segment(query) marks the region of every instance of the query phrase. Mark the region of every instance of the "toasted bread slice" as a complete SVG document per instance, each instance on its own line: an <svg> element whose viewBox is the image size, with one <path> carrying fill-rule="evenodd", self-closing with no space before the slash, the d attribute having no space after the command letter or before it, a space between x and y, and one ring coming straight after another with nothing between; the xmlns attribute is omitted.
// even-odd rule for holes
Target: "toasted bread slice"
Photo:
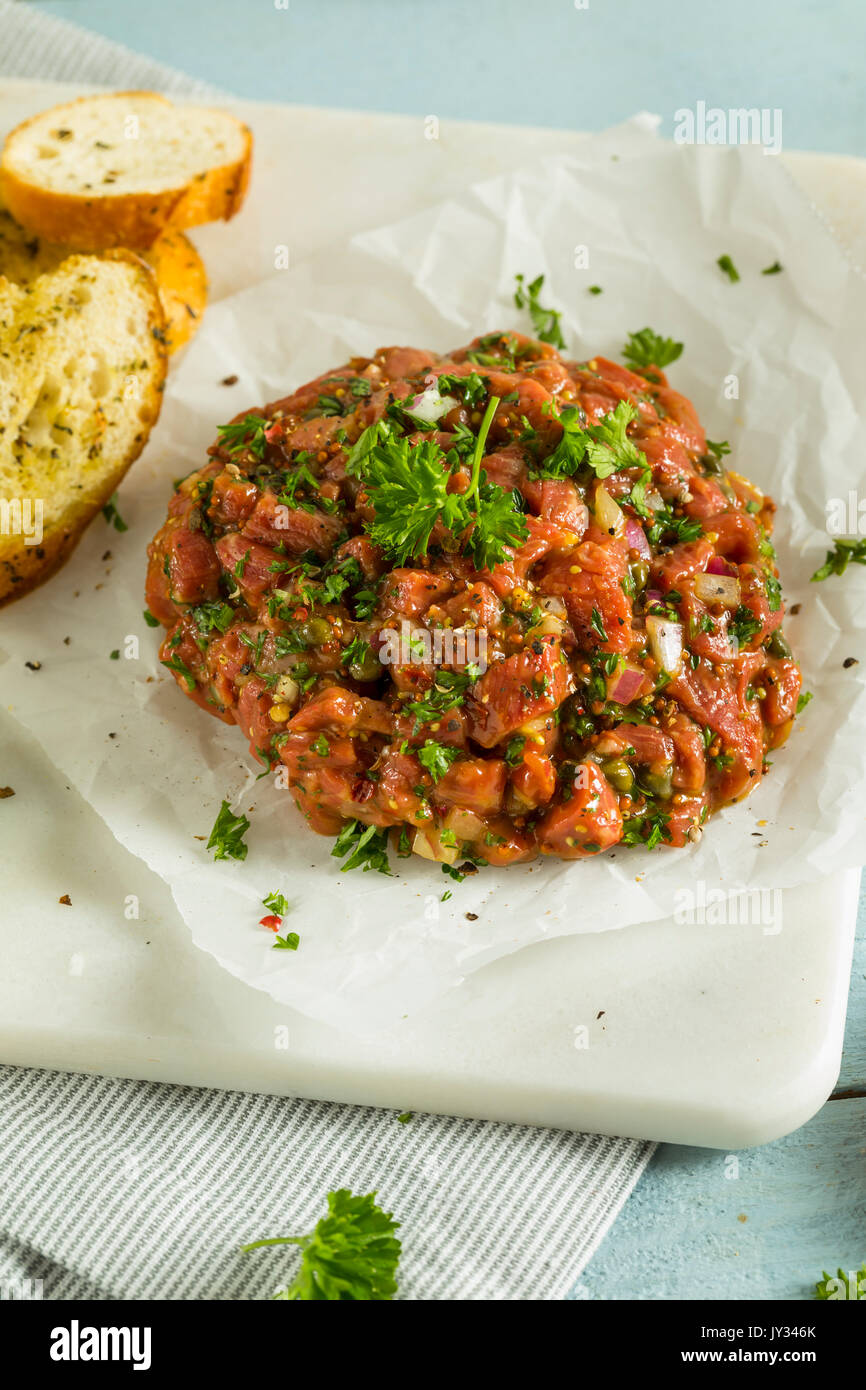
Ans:
<svg viewBox="0 0 866 1390"><path fill-rule="evenodd" d="M151 247L138 253L154 273L166 321L166 341L170 352L174 352L194 335L206 307L208 286L204 265L196 249L183 233L167 231ZM28 285L40 275L57 269L72 252L68 246L46 241L25 231L6 209L0 207L0 276L20 285Z"/></svg>
<svg viewBox="0 0 866 1390"><path fill-rule="evenodd" d="M223 110L174 105L164 97L150 92L124 92L83 98L50 109L18 125L7 138L0 155L0 194L11 213L25 228L43 238L89 251L115 247L148 248L167 227L178 230L236 214L243 201L250 172L252 137L248 127Z"/></svg>
<svg viewBox="0 0 866 1390"><path fill-rule="evenodd" d="M103 257L69 256L57 270L39 276L25 287L0 278L0 605L21 596L49 577L68 557L90 520L106 503L144 445L160 409L166 366L163 313L152 274L132 252L116 251Z"/></svg>

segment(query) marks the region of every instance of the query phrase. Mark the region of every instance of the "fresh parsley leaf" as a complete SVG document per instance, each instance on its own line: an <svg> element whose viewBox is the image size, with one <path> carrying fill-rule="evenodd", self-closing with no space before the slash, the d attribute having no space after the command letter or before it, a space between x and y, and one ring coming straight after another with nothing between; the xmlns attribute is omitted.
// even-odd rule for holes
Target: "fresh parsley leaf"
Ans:
<svg viewBox="0 0 866 1390"><path fill-rule="evenodd" d="M267 420L256 414L248 413L241 420L218 427L218 442L234 455L247 449L258 461L263 458L266 444L265 431L267 427Z"/></svg>
<svg viewBox="0 0 866 1390"><path fill-rule="evenodd" d="M271 912L281 917L285 916L289 909L289 902L281 892L273 892L262 900L262 905L270 909Z"/></svg>
<svg viewBox="0 0 866 1390"><path fill-rule="evenodd" d="M761 271L762 275L774 275L782 272L783 268L780 262L776 259L772 264Z"/></svg>
<svg viewBox="0 0 866 1390"><path fill-rule="evenodd" d="M324 758L330 755L330 745L324 734L320 733L316 739L310 745L313 751L319 756Z"/></svg>
<svg viewBox="0 0 866 1390"><path fill-rule="evenodd" d="M595 296L599 295L603 293L602 287L598 285L592 285L588 287L588 291L591 295Z"/></svg>
<svg viewBox="0 0 866 1390"><path fill-rule="evenodd" d="M858 1271L843 1271L840 1267L835 1277L830 1276L826 1271L822 1271L823 1279L815 1285L815 1301L858 1301L866 1299L866 1262L864 1262Z"/></svg>
<svg viewBox="0 0 866 1390"><path fill-rule="evenodd" d="M300 939L298 933L294 932L288 932L285 937L276 936L273 945L273 949L281 949L294 951L298 949Z"/></svg>
<svg viewBox="0 0 866 1390"><path fill-rule="evenodd" d="M228 801L224 799L207 843L207 848L214 851L214 860L228 859L245 860L249 849L243 838L251 824L245 815L235 816L232 812Z"/></svg>
<svg viewBox="0 0 866 1390"><path fill-rule="evenodd" d="M761 621L755 617L747 607L741 604L736 609L728 630L730 635L741 648L747 646L761 628Z"/></svg>
<svg viewBox="0 0 866 1390"><path fill-rule="evenodd" d="M641 815L628 818L624 822L623 843L630 846L641 846L651 851L660 843L672 839L669 827L670 815L649 805L646 812Z"/></svg>
<svg viewBox="0 0 866 1390"><path fill-rule="evenodd" d="M451 766L460 757L460 749L439 743L435 740L427 739L422 747L417 750L418 759L424 768L429 771L435 783L441 780Z"/></svg>
<svg viewBox="0 0 866 1390"><path fill-rule="evenodd" d="M681 356L684 345L680 342L658 335L648 326L639 331L630 333L627 342L622 350L622 356L630 366L638 368L653 366L663 368L675 361Z"/></svg>
<svg viewBox="0 0 866 1390"><path fill-rule="evenodd" d="M516 735L510 739L506 746L505 755L505 762L510 767L516 767L520 765L523 759L523 753L526 742L526 736L520 735Z"/></svg>
<svg viewBox="0 0 866 1390"><path fill-rule="evenodd" d="M813 698L812 692L802 691L798 697L796 708L796 714L800 714Z"/></svg>
<svg viewBox="0 0 866 1390"><path fill-rule="evenodd" d="M608 640L608 636L605 630L600 612L596 607L593 606L590 626L602 640L606 642Z"/></svg>
<svg viewBox="0 0 866 1390"><path fill-rule="evenodd" d="M437 383L440 394L446 395L462 394L466 407L474 407L479 405L486 399L489 389L488 380L477 373L473 372L465 376L461 376L450 374L443 374L439 376Z"/></svg>
<svg viewBox="0 0 866 1390"><path fill-rule="evenodd" d="M143 612L143 617L148 627L155 628L160 626L160 620L153 615L147 608Z"/></svg>
<svg viewBox="0 0 866 1390"><path fill-rule="evenodd" d="M207 601L193 607L190 612L197 627L202 634L206 635L215 629L224 635L234 618L234 611L228 603L217 601Z"/></svg>
<svg viewBox="0 0 866 1390"><path fill-rule="evenodd" d="M121 532L126 532L129 528L119 513L117 501L117 492L114 492L107 503L102 507L102 513L107 523L113 526L116 531Z"/></svg>
<svg viewBox="0 0 866 1390"><path fill-rule="evenodd" d="M654 521L647 531L647 537L650 545L656 547L661 544L663 538L673 537L677 543L686 543L697 539L702 533L702 524L700 520L684 517L676 517L667 508L662 508L653 513Z"/></svg>
<svg viewBox="0 0 866 1390"><path fill-rule="evenodd" d="M298 1237L276 1237L252 1242L242 1247L242 1253L269 1246L296 1245L302 1250L300 1268L292 1282L274 1296L278 1301L391 1301L397 1290L396 1274L401 1253L401 1243L394 1233L400 1227L391 1214L383 1211L376 1203L376 1192L355 1196L348 1188L328 1193L328 1211L309 1235Z"/></svg>
<svg viewBox="0 0 866 1390"><path fill-rule="evenodd" d="M722 272L727 275L729 279L733 284L740 280L740 276L730 256L726 253L717 259L716 263Z"/></svg>
<svg viewBox="0 0 866 1390"><path fill-rule="evenodd" d="M578 407L566 406L557 417L564 433L555 448L537 471L537 477L560 478L571 476L585 466L589 467L599 479L605 479L615 472L632 467L646 468L645 456L627 435L627 428L638 416L637 409L629 402L623 400L618 403L615 409L592 425L586 425L584 413Z"/></svg>
<svg viewBox="0 0 866 1390"><path fill-rule="evenodd" d="M832 575L843 575L850 562L866 565L866 540L833 539L833 549L827 552L825 562L811 577L811 582L820 582Z"/></svg>
<svg viewBox="0 0 866 1390"><path fill-rule="evenodd" d="M514 301L517 308L527 307L537 338L562 350L566 345L560 327L561 311L545 308L539 303L539 296L543 287L544 275L540 275L526 285L524 275L518 273L515 277L516 285Z"/></svg>
<svg viewBox="0 0 866 1390"><path fill-rule="evenodd" d="M173 657L169 659L161 658L161 664L176 672L182 676L190 693L196 689L196 680L186 664L178 657Z"/></svg>
<svg viewBox="0 0 866 1390"><path fill-rule="evenodd" d="M728 441L720 441L716 442L707 438L705 441L707 453L718 461L732 452Z"/></svg>
<svg viewBox="0 0 866 1390"><path fill-rule="evenodd" d="M349 856L341 866L341 873L360 867L365 871L375 870L386 875L391 875L388 858L388 829L365 825L355 819L344 823L331 852L333 857L342 858Z"/></svg>

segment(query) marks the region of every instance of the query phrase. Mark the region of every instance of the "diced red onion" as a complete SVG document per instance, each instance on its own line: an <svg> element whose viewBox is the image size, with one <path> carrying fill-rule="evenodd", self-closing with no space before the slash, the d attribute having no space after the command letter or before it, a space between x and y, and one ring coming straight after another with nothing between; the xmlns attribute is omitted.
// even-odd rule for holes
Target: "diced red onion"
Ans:
<svg viewBox="0 0 866 1390"><path fill-rule="evenodd" d="M739 579L731 575L723 574L698 573L694 579L694 593L704 602L718 603L731 608L736 608L740 602L740 586Z"/></svg>
<svg viewBox="0 0 866 1390"><path fill-rule="evenodd" d="M642 526L632 518L626 520L625 537L630 548L638 552L642 559L651 560L651 550L646 535Z"/></svg>
<svg viewBox="0 0 866 1390"><path fill-rule="evenodd" d="M615 672L608 682L607 691L608 699L623 705L627 705L633 700L644 683L646 678L643 670L637 667L626 665L621 669Z"/></svg>
<svg viewBox="0 0 866 1390"><path fill-rule="evenodd" d="M711 558L707 565L706 573L720 575L727 575L736 574L735 567L730 564L724 557L717 555Z"/></svg>
<svg viewBox="0 0 866 1390"><path fill-rule="evenodd" d="M645 591L645 597L646 601L652 603L657 602L661 602L663 598L662 592L657 589L649 589Z"/></svg>
<svg viewBox="0 0 866 1390"><path fill-rule="evenodd" d="M672 676L678 673L682 662L683 642L683 625L651 614L646 617L646 627L653 656L661 669Z"/></svg>

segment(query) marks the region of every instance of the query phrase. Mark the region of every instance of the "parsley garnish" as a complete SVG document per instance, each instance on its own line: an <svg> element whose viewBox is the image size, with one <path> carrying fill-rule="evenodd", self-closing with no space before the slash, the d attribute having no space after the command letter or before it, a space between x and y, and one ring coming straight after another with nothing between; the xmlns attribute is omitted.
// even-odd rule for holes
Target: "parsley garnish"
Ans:
<svg viewBox="0 0 866 1390"><path fill-rule="evenodd" d="M228 603L217 601L207 601L192 608L190 612L197 627L202 634L207 635L214 629L224 634L233 621L234 611Z"/></svg>
<svg viewBox="0 0 866 1390"><path fill-rule="evenodd" d="M396 1274L402 1246L393 1233L399 1226L391 1214L382 1210L375 1202L376 1192L356 1197L346 1188L328 1194L328 1214L319 1221L311 1234L299 1237L276 1237L252 1242L242 1247L243 1254L266 1246L297 1245L302 1251L300 1268L294 1280L274 1296L279 1301L391 1301L397 1289Z"/></svg>
<svg viewBox="0 0 866 1390"><path fill-rule="evenodd" d="M440 375L437 382L438 390L442 395L460 392L463 396L465 404L469 407L480 405L487 397L489 387L487 379L474 371L466 376L447 374Z"/></svg>
<svg viewBox="0 0 866 1390"><path fill-rule="evenodd" d="M266 896L262 901L262 905L270 909L271 912L281 917L285 916L289 909L289 902L281 892L274 892Z"/></svg>
<svg viewBox="0 0 866 1390"><path fill-rule="evenodd" d="M344 823L331 852L333 857L342 858L348 855L346 862L340 866L342 873L362 866L365 871L373 870L391 876L387 853L388 841L388 829L367 826L355 819Z"/></svg>
<svg viewBox="0 0 866 1390"><path fill-rule="evenodd" d="M434 782L438 782L447 772L460 755L460 750L428 738L422 747L417 750L417 755L420 762L430 773Z"/></svg>
<svg viewBox="0 0 866 1390"><path fill-rule="evenodd" d="M294 932L288 932L284 938L277 935L273 943L273 949L281 949L294 951L298 949L300 939L298 933Z"/></svg>
<svg viewBox="0 0 866 1390"><path fill-rule="evenodd" d="M654 521L647 532L647 538L651 546L657 546L661 543L662 537L673 536L677 542L687 543L696 539L702 534L703 529L700 520L683 517L677 517L664 507L653 513Z"/></svg>
<svg viewBox="0 0 866 1390"><path fill-rule="evenodd" d="M730 454L731 450L729 443L726 441L713 441L707 438L705 441L707 453L719 462L723 457Z"/></svg>
<svg viewBox="0 0 866 1390"><path fill-rule="evenodd" d="M813 698L812 692L804 691L798 696L796 708L796 714L800 714L803 710Z"/></svg>
<svg viewBox="0 0 866 1390"><path fill-rule="evenodd" d="M185 663L178 657L173 657L169 659L162 659L161 664L176 672L182 676L190 693L196 689L196 682L193 675Z"/></svg>
<svg viewBox="0 0 866 1390"><path fill-rule="evenodd" d="M228 859L245 860L249 849L243 838L250 826L248 818L244 815L236 816L231 812L229 802L224 799L207 843L207 848L214 850L214 860Z"/></svg>
<svg viewBox="0 0 866 1390"><path fill-rule="evenodd" d="M740 276L730 256L726 253L717 259L716 263L722 272L727 275L729 279L733 284L740 280Z"/></svg>
<svg viewBox="0 0 866 1390"><path fill-rule="evenodd" d="M682 353L684 345L670 338L665 338L657 334L648 326L637 332L631 332L627 342L622 351L623 358L630 366L638 368L653 366L663 368L678 359Z"/></svg>
<svg viewBox="0 0 866 1390"><path fill-rule="evenodd" d="M561 312L540 306L539 297L545 278L542 273L527 285L522 274L515 275L516 287L514 295L514 302L517 308L527 308L538 339L563 350L566 345L560 327Z"/></svg>
<svg viewBox="0 0 866 1390"><path fill-rule="evenodd" d="M526 742L526 736L521 735L517 735L510 739L506 746L505 755L505 762L510 767L515 767L520 765L523 760L523 753Z"/></svg>
<svg viewBox="0 0 866 1390"><path fill-rule="evenodd" d="M737 643L741 647L746 646L761 628L762 624L747 607L741 604L736 610L729 626L729 634Z"/></svg>
<svg viewBox="0 0 866 1390"><path fill-rule="evenodd" d="M620 401L613 412L609 413L592 425L586 425L584 413L577 407L567 406L556 416L563 429L562 437L553 451L537 471L537 477L561 478L573 475L583 466L587 466L602 480L623 469L634 467L646 467L646 458L627 435L628 425L638 418L637 409L628 401Z"/></svg>
<svg viewBox="0 0 866 1390"><path fill-rule="evenodd" d="M143 616L146 623L150 628L155 628L160 626L160 620L153 615L147 608L143 612Z"/></svg>
<svg viewBox="0 0 866 1390"><path fill-rule="evenodd" d="M247 448L258 461L263 458L266 444L265 433L267 422L263 417L250 413L240 420L229 424L218 426L218 442L227 449L230 454L238 454Z"/></svg>
<svg viewBox="0 0 866 1390"><path fill-rule="evenodd" d="M602 640L606 642L608 640L608 636L605 630L600 612L596 607L593 606L590 626Z"/></svg>
<svg viewBox="0 0 866 1390"><path fill-rule="evenodd" d="M118 532L124 532L129 529L119 512L117 502L117 494L115 491L111 496L107 503L102 507L102 513L106 521Z"/></svg>
<svg viewBox="0 0 866 1390"><path fill-rule="evenodd" d="M463 493L448 492L450 473L444 451L431 440L412 446L406 437L381 436L380 421L363 434L352 451L349 462L362 480L365 492L376 516L368 528L371 538L390 553L396 565L405 564L410 558L426 554L433 528L439 520L457 537L469 532L466 545L479 569L494 565L505 558L505 546L525 540L527 529L522 512L516 510L512 492L481 481L484 445L499 399L490 398L475 444L469 488ZM363 442L372 430L371 443Z"/></svg>
<svg viewBox="0 0 866 1390"><path fill-rule="evenodd" d="M850 562L866 565L866 539L861 540L833 539L833 550L827 551L825 562L811 577L811 582L823 581L831 575L843 575Z"/></svg>
<svg viewBox="0 0 866 1390"><path fill-rule="evenodd" d="M815 1301L841 1301L846 1300L857 1301L866 1299L866 1262L864 1262L858 1271L846 1272L839 1268L835 1277L830 1276L826 1271L822 1271L823 1279L815 1285Z"/></svg>
<svg viewBox="0 0 866 1390"><path fill-rule="evenodd" d="M649 806L644 814L626 819L624 823L623 843L632 846L642 846L648 850L653 850L660 842L672 839L668 826L670 815Z"/></svg>
<svg viewBox="0 0 866 1390"><path fill-rule="evenodd" d="M761 271L762 275L773 275L782 272L783 268L780 262L776 259L772 264Z"/></svg>

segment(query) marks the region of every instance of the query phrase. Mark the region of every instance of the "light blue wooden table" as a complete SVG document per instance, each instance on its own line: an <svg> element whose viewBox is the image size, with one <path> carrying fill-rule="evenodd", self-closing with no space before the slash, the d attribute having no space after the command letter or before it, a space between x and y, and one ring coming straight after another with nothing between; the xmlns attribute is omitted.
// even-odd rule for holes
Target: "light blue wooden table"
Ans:
<svg viewBox="0 0 866 1390"><path fill-rule="evenodd" d="M866 44L866 5L860 0L728 0L724 6L685 6L675 0L531 0L287 0L42 0L39 9L81 24L236 94L257 99L594 130L646 108L663 114L663 132L671 134L675 109L703 99L708 105L781 108L786 147L866 155L866 88L860 71ZM822 1266L855 1268L866 1253L866 897L861 910L842 1074L835 1094L814 1120L785 1140L737 1155L664 1145L572 1296L611 1299L725 1298L730 1299L808 1298Z"/></svg>

